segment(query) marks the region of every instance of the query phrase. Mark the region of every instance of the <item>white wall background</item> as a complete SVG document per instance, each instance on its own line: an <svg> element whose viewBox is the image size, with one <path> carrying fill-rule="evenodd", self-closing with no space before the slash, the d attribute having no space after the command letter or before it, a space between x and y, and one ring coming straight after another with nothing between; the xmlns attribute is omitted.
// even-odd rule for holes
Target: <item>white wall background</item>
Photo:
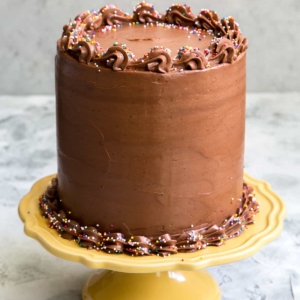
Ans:
<svg viewBox="0 0 300 300"><path fill-rule="evenodd" d="M101 0L0 0L0 32L1 36L0 57L0 95L6 94L15 95L44 94L54 94L54 58L56 50L56 41L61 35L63 26L70 18L74 18L79 12L88 9L98 9L109 2ZM192 10L195 15L203 8L213 9L217 11L220 17L234 16L242 29L244 35L249 38L248 61L248 92L277 92L300 91L300 60L299 56L300 48L300 42L298 29L300 20L300 0L191 0L186 3L192 6ZM113 0L125 11L131 13L137 1ZM170 6L173 0L156 0L152 2L158 11L163 12Z"/></svg>

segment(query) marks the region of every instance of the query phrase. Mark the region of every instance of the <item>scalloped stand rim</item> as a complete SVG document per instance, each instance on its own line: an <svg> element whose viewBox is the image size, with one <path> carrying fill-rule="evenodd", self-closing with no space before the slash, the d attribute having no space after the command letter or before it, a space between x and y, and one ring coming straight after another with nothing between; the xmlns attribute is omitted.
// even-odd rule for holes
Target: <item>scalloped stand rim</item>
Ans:
<svg viewBox="0 0 300 300"><path fill-rule="evenodd" d="M194 299L219 300L221 296L219 287L209 273L203 270L197 271L204 268L232 262L249 257L259 250L264 246L278 237L282 229L286 211L284 202L271 188L267 182L261 181L244 174L245 182L254 187L256 196L261 203L261 210L257 216L256 224L251 226L239 237L229 241L219 248L211 247L192 253L177 254L168 258L155 257L142 257L134 258L124 255L113 255L82 249L74 242L67 241L58 236L55 230L49 229L47 221L41 216L38 205L38 198L45 190L50 181L55 175L45 177L36 182L28 194L24 196L19 205L19 213L21 220L25 223L24 230L27 235L39 241L45 249L54 255L63 259L79 262L90 268L112 270L93 275L87 282L83 290L83 300L124 299L124 292L132 300L143 298L148 299L182 299L181 294L187 297L193 297ZM139 284L135 284L138 280Z"/></svg>

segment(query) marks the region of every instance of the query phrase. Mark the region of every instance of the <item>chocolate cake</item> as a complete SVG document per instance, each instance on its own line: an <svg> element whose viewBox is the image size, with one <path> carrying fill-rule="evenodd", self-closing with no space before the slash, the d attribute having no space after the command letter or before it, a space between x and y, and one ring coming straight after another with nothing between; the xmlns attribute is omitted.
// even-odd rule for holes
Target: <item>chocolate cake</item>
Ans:
<svg viewBox="0 0 300 300"><path fill-rule="evenodd" d="M229 238L237 236L251 223L258 208L252 189L243 182L243 165L245 122L246 62L247 39L243 36L238 25L232 17L220 19L216 11L202 10L195 16L187 5L173 5L163 14L157 13L152 4L141 2L135 9L133 15L126 14L115 5L108 5L97 11L85 11L64 26L62 37L58 41L56 62L57 139L58 147L58 174L40 200L42 211L63 237L77 240L81 246L113 253L127 253L135 255L166 255L184 251L193 251L204 248L208 245L221 245Z"/></svg>

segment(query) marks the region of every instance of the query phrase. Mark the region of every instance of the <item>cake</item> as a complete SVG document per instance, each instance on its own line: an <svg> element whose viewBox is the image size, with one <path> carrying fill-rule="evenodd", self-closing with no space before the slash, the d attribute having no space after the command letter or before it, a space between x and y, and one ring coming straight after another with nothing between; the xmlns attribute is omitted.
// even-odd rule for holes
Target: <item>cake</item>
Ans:
<svg viewBox="0 0 300 300"><path fill-rule="evenodd" d="M115 5L108 5L97 11L85 11L64 26L62 37L58 40L56 62L57 142L58 154L58 174L39 201L42 212L49 220L52 228L56 228L64 238L76 240L80 246L110 253L125 253L137 256L154 254L163 256L202 249L209 245L220 246L228 239L240 235L247 225L253 223L253 218L259 207L252 188L243 183L243 166L245 123L246 59L247 40L242 34L238 25L232 17L220 19L215 11L205 9L195 16L188 5L173 5L163 14L156 12L152 4L141 2L136 7L132 16L125 13Z"/></svg>

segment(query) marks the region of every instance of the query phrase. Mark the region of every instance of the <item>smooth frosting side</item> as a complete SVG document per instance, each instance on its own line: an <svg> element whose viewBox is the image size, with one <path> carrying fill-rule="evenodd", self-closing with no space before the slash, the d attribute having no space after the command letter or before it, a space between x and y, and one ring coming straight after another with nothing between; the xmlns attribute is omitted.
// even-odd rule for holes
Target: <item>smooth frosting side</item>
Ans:
<svg viewBox="0 0 300 300"><path fill-rule="evenodd" d="M82 224L94 224L100 220L100 231L109 231L112 224L117 231L149 236L167 233L171 234L190 225L191 220L198 220L195 226L205 223L219 223L236 210L231 204L231 199L240 199L242 194L245 117L246 60L245 53L233 64L225 64L221 67L201 70L162 74L154 72L133 71L129 72L115 72L110 69L80 64L71 56L64 52L59 52L56 59L57 140L59 193L63 201L64 211L72 211L72 216Z"/></svg>
<svg viewBox="0 0 300 300"><path fill-rule="evenodd" d="M46 191L39 199L40 207L43 214L48 220L52 229L56 229L61 237L78 242L79 246L89 249L93 249L111 254L121 254L123 253L134 256L147 256L151 255L168 256L172 254L194 252L205 248L208 246L222 246L227 240L239 236L249 225L254 223L254 217L259 211L260 204L256 200L253 188L244 183L243 186L243 195L236 210L236 213L223 221L220 226L212 224L202 224L194 228L193 224L189 229L182 229L178 233L171 235L167 233L160 236L127 236L120 232L114 232L113 228L110 232L103 232L99 231L98 225L92 226L82 226L71 218L61 207L61 200L58 193L58 182L56 177L52 181L52 185L48 187Z"/></svg>
<svg viewBox="0 0 300 300"><path fill-rule="evenodd" d="M115 5L107 5L98 11L85 11L77 16L63 27L62 37L58 41L58 51L66 52L75 57L82 63L92 62L112 69L116 71L127 70L139 70L163 73L180 70L200 70L213 67L225 63L233 63L248 47L247 39L241 33L239 26L232 17L220 19L216 12L204 9L196 16L192 13L189 6L179 4L173 5L167 10L165 15L158 13L150 3L141 2L136 7L132 16L124 12ZM122 32L130 26L136 27L141 33L155 25L161 29L168 28L172 31L177 30L176 35L181 31L185 31L191 36L195 35L200 36L199 40L209 35L210 42L205 49L199 48L199 42L189 41L183 47L180 42L175 50L170 51L168 41L158 47L155 43L151 45L152 50L139 55L135 55L141 44L128 48L126 43L109 45L99 36ZM165 36L170 36L170 32L165 32ZM181 56L184 50L184 62Z"/></svg>

